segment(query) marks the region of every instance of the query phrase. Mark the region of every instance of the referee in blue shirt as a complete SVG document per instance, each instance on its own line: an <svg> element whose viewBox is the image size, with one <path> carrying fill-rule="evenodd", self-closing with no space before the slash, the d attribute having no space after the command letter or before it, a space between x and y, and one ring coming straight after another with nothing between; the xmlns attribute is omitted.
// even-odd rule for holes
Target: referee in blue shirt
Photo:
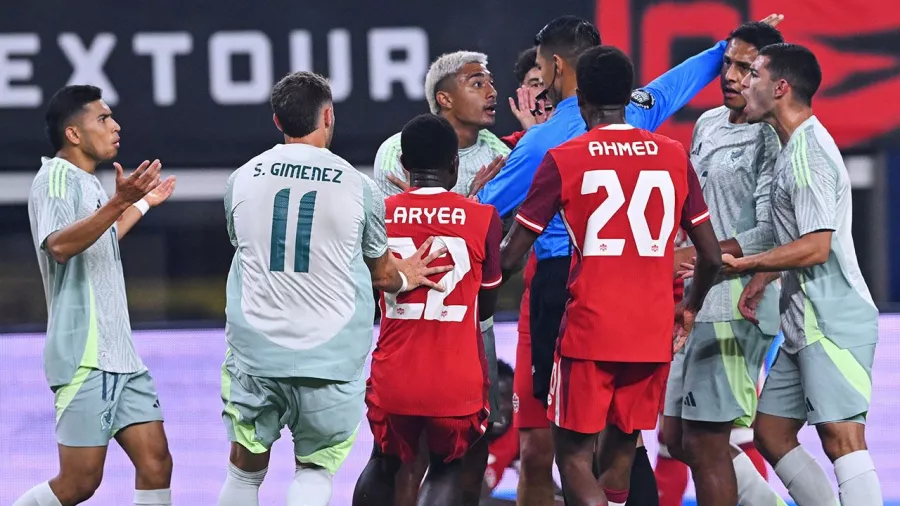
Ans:
<svg viewBox="0 0 900 506"><path fill-rule="evenodd" d="M510 154L503 169L478 195L479 202L495 205L502 217L511 215L524 200L537 167L550 149L586 132L586 125L577 106L575 68L579 56L590 47L600 45L600 35L592 24L573 16L563 16L550 22L536 36L537 58L548 98L554 106L552 116L544 123L531 127ZM573 248L561 219L558 214L535 243L534 250L538 262L531 286L531 326L534 396L546 405L555 345L568 297L567 284ZM652 131L694 97L701 89L719 75L727 42L721 41L712 48L687 60L643 88L635 90L626 111L626 118L632 126ZM548 422L547 429L520 429L521 472L519 494L526 503L545 504L553 495L552 467L554 451ZM652 471L645 456L634 461L645 463L652 481ZM647 493L656 505L654 487ZM641 489L634 489L632 499L637 500ZM646 504L630 500L628 504Z"/></svg>

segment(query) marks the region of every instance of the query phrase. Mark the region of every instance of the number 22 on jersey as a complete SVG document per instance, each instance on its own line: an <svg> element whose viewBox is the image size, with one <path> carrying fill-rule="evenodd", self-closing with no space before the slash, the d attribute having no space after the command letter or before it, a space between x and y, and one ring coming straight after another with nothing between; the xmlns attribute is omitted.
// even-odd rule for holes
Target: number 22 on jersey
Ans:
<svg viewBox="0 0 900 506"><path fill-rule="evenodd" d="M271 232L270 253L270 272L284 272L286 254L288 249L286 243L288 223L290 216L290 206L291 188L284 188L277 192L274 198ZM310 247L313 218L317 192L311 191L304 194L299 200L299 208L297 213L296 232L295 239L293 243L293 273L309 273Z"/></svg>
<svg viewBox="0 0 900 506"><path fill-rule="evenodd" d="M645 257L661 257L665 254L667 243L675 224L675 189L670 173L664 170L642 170L639 175L627 209L627 217L638 254ZM626 240L623 238L604 238L600 236L602 230L627 201L619 178L615 170L594 170L585 172L582 180L581 195L596 194L600 188L605 188L608 196L594 211L588 219L582 253L586 256L622 256ZM653 189L659 189L663 205L663 215L658 232L654 238L645 215Z"/></svg>
<svg viewBox="0 0 900 506"><path fill-rule="evenodd" d="M441 281L445 287L445 292L429 289L425 303L398 303L396 294L384 293L385 305L385 317L392 319L413 320L420 319L453 322L460 322L464 320L468 307L464 305L455 305L445 306L444 301L466 274L471 270L471 266L468 248L464 239L458 237L438 236L434 239L428 255L442 247L446 247L455 267L445 274ZM389 237L388 242L389 248L404 258L412 256L418 249L411 237Z"/></svg>

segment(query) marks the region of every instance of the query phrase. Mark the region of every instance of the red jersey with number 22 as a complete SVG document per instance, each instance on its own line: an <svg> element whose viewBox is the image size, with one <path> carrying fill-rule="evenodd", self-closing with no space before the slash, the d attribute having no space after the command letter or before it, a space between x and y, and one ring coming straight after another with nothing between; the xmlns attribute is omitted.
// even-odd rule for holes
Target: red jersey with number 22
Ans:
<svg viewBox="0 0 900 506"><path fill-rule="evenodd" d="M430 237L435 237L432 251L446 245L450 253L433 262L431 266L454 265L454 269L431 279L443 283L446 291L440 292L422 287L399 295L383 294L381 300L382 321L380 335L373 356L371 375L372 401L391 414L439 417L469 416L487 407L488 373L478 315L478 294L481 289L498 287L501 282L499 248L502 237L502 225L496 209L442 189L422 187L386 199L386 224L389 248L400 257L409 257Z"/></svg>
<svg viewBox="0 0 900 506"><path fill-rule="evenodd" d="M537 170L530 190L515 219L522 225L540 234L556 213L561 211L575 248L575 256L569 278L570 299L563 322L558 346L562 357L609 362L669 362L672 358L673 308L673 240L678 224L687 231L710 218L694 169L682 145L672 139L624 124L600 126L549 151Z"/></svg>

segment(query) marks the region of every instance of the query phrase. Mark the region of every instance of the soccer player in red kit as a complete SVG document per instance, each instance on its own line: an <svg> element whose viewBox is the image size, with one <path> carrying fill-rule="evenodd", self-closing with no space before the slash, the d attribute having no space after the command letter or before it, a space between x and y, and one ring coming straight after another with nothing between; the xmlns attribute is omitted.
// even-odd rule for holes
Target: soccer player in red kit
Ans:
<svg viewBox="0 0 900 506"><path fill-rule="evenodd" d="M625 124L625 106L629 102L634 69L629 58L615 47L599 46L586 50L576 67L578 105L590 131L549 151L539 168L501 253L504 270L511 268L557 213L561 212L575 249L568 285L570 294L556 347L547 414L553 425L555 449L567 501L570 506L623 505L627 502L630 477L639 430L653 430L673 353L688 335L696 315L721 266L721 254L698 181L681 143ZM674 319L680 326L674 347L672 304L673 239L678 219L697 247L694 288L688 299L677 306ZM594 446L601 431L599 481L592 473Z"/></svg>
<svg viewBox="0 0 900 506"><path fill-rule="evenodd" d="M419 289L398 295L381 294L382 329L372 358L371 375L366 392L367 415L375 440L375 450L355 489L353 505L411 505L417 502L403 482L403 464L412 464L419 450L420 436L425 438L430 456L429 469L418 495L418 504L459 506L463 499L459 483L462 458L469 448L485 434L489 412L488 395L489 377L479 322L494 315L501 278L499 255L502 225L496 209L448 191L456 183L458 163L458 137L451 124L440 116L429 114L416 117L405 126L401 134L402 164L411 176L411 189L386 200L386 224L389 248L399 257L407 257L433 236L432 251L444 246L448 254L434 262L455 267L439 280L445 291Z"/></svg>

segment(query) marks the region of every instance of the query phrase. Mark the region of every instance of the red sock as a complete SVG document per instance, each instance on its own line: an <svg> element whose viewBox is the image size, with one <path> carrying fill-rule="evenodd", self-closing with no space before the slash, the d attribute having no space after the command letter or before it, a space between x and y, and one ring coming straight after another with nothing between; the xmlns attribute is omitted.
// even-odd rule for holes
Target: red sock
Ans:
<svg viewBox="0 0 900 506"><path fill-rule="evenodd" d="M768 473L765 459L762 456L753 443L753 442L740 445L740 447L744 453L748 456L764 479L768 480Z"/></svg>
<svg viewBox="0 0 900 506"><path fill-rule="evenodd" d="M659 495L659 506L681 506L683 503L683 497L688 485L688 466L676 459L659 456L657 462L654 474L656 478Z"/></svg>
<svg viewBox="0 0 900 506"><path fill-rule="evenodd" d="M629 490L619 490L603 489L609 503L625 504L627 501L629 493Z"/></svg>

